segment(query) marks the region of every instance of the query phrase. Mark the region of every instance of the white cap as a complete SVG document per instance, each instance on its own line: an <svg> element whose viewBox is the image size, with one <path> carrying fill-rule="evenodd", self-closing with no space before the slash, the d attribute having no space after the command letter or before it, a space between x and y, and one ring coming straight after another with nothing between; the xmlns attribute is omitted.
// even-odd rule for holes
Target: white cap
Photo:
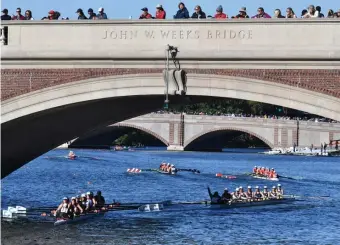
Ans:
<svg viewBox="0 0 340 245"><path fill-rule="evenodd" d="M71 200L75 200L76 198L77 197L72 197Z"/></svg>
<svg viewBox="0 0 340 245"><path fill-rule="evenodd" d="M281 187L281 184L276 185L279 187Z"/></svg>
<svg viewBox="0 0 340 245"><path fill-rule="evenodd" d="M91 193L92 192L87 192L86 195L90 195Z"/></svg>
<svg viewBox="0 0 340 245"><path fill-rule="evenodd" d="M228 190L228 188L223 189L226 190Z"/></svg>
<svg viewBox="0 0 340 245"><path fill-rule="evenodd" d="M273 186L272 189L276 189L276 186Z"/></svg>
<svg viewBox="0 0 340 245"><path fill-rule="evenodd" d="M248 185L248 189L251 189L253 187L249 186Z"/></svg>
<svg viewBox="0 0 340 245"><path fill-rule="evenodd" d="M257 168L257 166L254 166L254 168Z"/></svg>
<svg viewBox="0 0 340 245"><path fill-rule="evenodd" d="M68 200L68 197L64 197L63 200Z"/></svg>
<svg viewBox="0 0 340 245"><path fill-rule="evenodd" d="M236 191L240 190L238 189L240 188L236 188Z"/></svg>
<svg viewBox="0 0 340 245"><path fill-rule="evenodd" d="M156 8L163 8L161 4L157 4Z"/></svg>
<svg viewBox="0 0 340 245"><path fill-rule="evenodd" d="M264 186L264 189L267 189L267 186Z"/></svg>
<svg viewBox="0 0 340 245"><path fill-rule="evenodd" d="M102 8L101 6L98 10L98 12L100 12L104 10L103 6Z"/></svg>
<svg viewBox="0 0 340 245"><path fill-rule="evenodd" d="M171 164L172 167L175 165Z"/></svg>
<svg viewBox="0 0 340 245"><path fill-rule="evenodd" d="M240 185L239 189L243 189L242 185L241 187Z"/></svg>
<svg viewBox="0 0 340 245"><path fill-rule="evenodd" d="M254 187L257 189L259 189L259 186Z"/></svg>
<svg viewBox="0 0 340 245"><path fill-rule="evenodd" d="M81 197L86 197L86 195L87 194L83 193L82 192Z"/></svg>

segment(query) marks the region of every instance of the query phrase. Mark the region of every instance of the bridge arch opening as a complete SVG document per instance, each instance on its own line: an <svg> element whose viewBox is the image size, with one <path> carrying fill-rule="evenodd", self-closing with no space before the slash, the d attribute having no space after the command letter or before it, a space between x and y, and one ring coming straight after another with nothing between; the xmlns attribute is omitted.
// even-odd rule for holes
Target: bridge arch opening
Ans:
<svg viewBox="0 0 340 245"><path fill-rule="evenodd" d="M185 141L184 145L184 149L188 151L222 151L223 148L274 148L273 144L267 139L259 134L246 129L235 128L231 127L224 127L222 128L217 128L206 130L189 139Z"/></svg>
<svg viewBox="0 0 340 245"><path fill-rule="evenodd" d="M86 148L95 149L93 148L108 149L114 146L127 146L136 147L151 146L164 147L168 146L168 142L163 137L152 131L146 128L131 124L127 123L119 123L96 130L92 131L81 137L77 139L69 145L69 148Z"/></svg>

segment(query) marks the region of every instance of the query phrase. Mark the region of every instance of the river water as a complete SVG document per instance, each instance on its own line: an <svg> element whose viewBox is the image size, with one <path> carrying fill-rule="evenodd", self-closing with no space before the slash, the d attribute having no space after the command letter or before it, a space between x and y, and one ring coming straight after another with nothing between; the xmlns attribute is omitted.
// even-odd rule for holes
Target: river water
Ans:
<svg viewBox="0 0 340 245"><path fill-rule="evenodd" d="M106 213L103 217L98 217L81 223L54 227L53 220L35 216L25 219L10 221L2 221L2 244L178 244L339 244L340 234L340 163L339 158L279 156L269 156L251 153L212 153L190 152L142 151L121 152L94 150L77 150L76 154L80 156L78 160L69 160L65 158L67 150L54 150L31 162L2 180L2 208L12 205L21 205L31 207L56 206L64 196L73 196L89 190L94 191L101 189L108 203L114 199L121 202L155 202L167 200L178 201L194 201L208 199L206 185L220 192L226 187L234 189L239 186L272 185L276 183L256 179L243 175L257 165L274 167L280 175L296 178L296 180L285 179L279 180L287 193L304 196L319 196L330 195L330 198L305 198L292 204L224 210L212 210L203 205L197 205L167 208L160 212L119 211ZM168 176L153 172L146 172L136 175L126 174L127 167L150 168L157 168L161 161L171 162L180 168L197 168L202 172L199 176L188 172L181 172L176 176ZM238 176L233 180L215 178L217 171Z"/></svg>

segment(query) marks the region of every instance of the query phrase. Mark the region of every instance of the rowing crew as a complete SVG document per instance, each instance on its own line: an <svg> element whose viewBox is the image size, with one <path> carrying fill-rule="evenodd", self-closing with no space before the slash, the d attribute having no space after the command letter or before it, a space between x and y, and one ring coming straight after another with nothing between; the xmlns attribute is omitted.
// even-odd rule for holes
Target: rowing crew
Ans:
<svg viewBox="0 0 340 245"><path fill-rule="evenodd" d="M216 191L213 195L211 192L209 187L208 189L212 204L213 203L227 203L243 201L261 201L271 199L279 199L283 198L283 193L284 195L283 189L279 183L277 186L273 186L271 191L268 190L267 186L264 186L263 191L260 190L259 186L255 186L255 191L253 191L251 186L248 186L247 191L244 191L242 186L238 187L234 192L230 193L226 187L221 197Z"/></svg>
<svg viewBox="0 0 340 245"><path fill-rule="evenodd" d="M167 163L164 162L160 165L159 169L165 172L170 172L168 173L175 172L176 172L176 168L174 164Z"/></svg>
<svg viewBox="0 0 340 245"><path fill-rule="evenodd" d="M278 176L275 170L273 169L275 168L269 169L270 168L259 167L255 166L253 169L253 174L257 175L264 176L271 178L277 178Z"/></svg>
<svg viewBox="0 0 340 245"><path fill-rule="evenodd" d="M78 215L90 212L93 212L99 209L103 209L105 204L105 200L103 196L101 195L101 191L98 191L96 196L93 195L93 192L89 192L81 194L81 196L72 197L70 202L69 197L64 197L62 203L58 206L57 210L51 212L57 217L60 218L71 218Z"/></svg>

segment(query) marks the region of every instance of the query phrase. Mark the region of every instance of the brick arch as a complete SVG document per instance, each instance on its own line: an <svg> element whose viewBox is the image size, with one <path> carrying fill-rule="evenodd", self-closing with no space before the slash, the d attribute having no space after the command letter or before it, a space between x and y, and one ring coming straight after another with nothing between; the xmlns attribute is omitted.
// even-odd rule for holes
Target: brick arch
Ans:
<svg viewBox="0 0 340 245"><path fill-rule="evenodd" d="M274 148L274 146L270 141L263 137L258 134L246 129L244 129L233 127L223 127L219 128L215 128L207 130L204 131L196 135L185 141L184 145L184 149L186 147L197 139L207 134L218 131L238 131L250 134L251 135L256 137L261 140L271 148Z"/></svg>
<svg viewBox="0 0 340 245"><path fill-rule="evenodd" d="M115 127L127 127L137 129L147 133L153 136L162 142L167 146L169 146L169 145L168 141L161 136L154 132L150 130L143 127L142 127L135 125L127 123L119 123L112 125Z"/></svg>

